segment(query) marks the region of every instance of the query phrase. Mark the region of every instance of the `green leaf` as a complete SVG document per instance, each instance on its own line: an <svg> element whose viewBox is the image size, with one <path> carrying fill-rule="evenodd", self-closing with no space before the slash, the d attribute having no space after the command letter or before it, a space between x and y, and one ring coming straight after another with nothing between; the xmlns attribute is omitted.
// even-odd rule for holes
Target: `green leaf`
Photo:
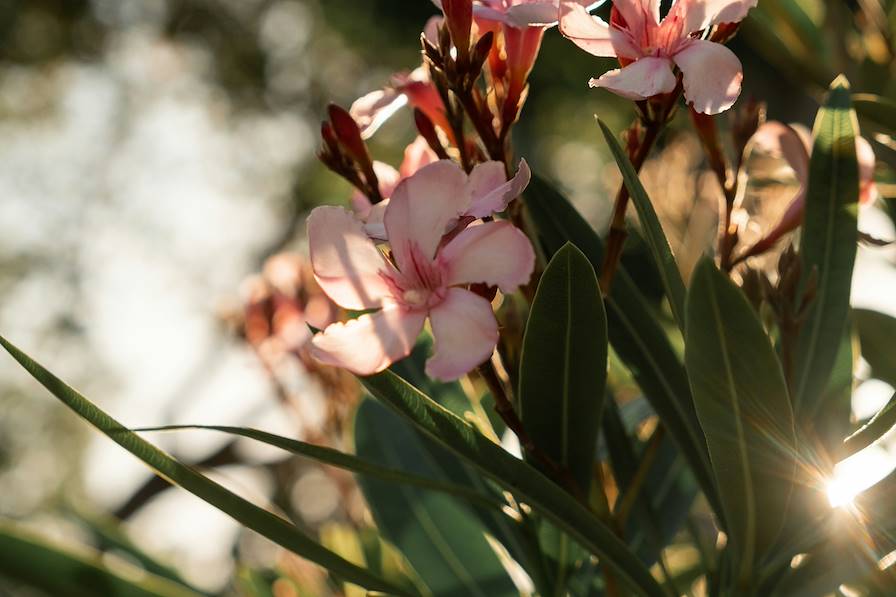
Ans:
<svg viewBox="0 0 896 597"><path fill-rule="evenodd" d="M871 94L855 94L852 98L853 105L857 113L862 117L863 121L868 121L873 127L881 130L891 135L896 135L896 102L891 99Z"/></svg>
<svg viewBox="0 0 896 597"><path fill-rule="evenodd" d="M416 388L459 417L466 418L467 414L476 410L458 382L442 382L429 378L425 373L425 363L432 351L432 340L425 334L417 344L409 357L392 365L390 369ZM470 493L491 496L495 502L504 503L503 497L493 484L485 479L478 471L438 444L418 433L417 440L435 463L442 476L455 485L468 488ZM532 572L536 566L532 559L532 550L522 529L491 503L474 501L472 510L494 539L501 543L512 557ZM495 410L484 403L480 406L488 413Z"/></svg>
<svg viewBox="0 0 896 597"><path fill-rule="evenodd" d="M685 371L664 330L642 296L638 287L624 269L617 271L610 294L605 301L610 343L619 357L632 373L650 403L675 441L717 516L722 520L724 516L713 477L705 440L698 421ZM547 255L551 256L567 242L572 242L584 253L598 273L603 261L603 245L594 231L564 196L538 176L534 176L526 192L526 205L537 226L540 240Z"/></svg>
<svg viewBox="0 0 896 597"><path fill-rule="evenodd" d="M893 349L893 341L896 336L896 319L883 313L864 309L853 309L853 319L859 334L861 349L861 356L870 364L872 371L872 376L896 387L896 353Z"/></svg>
<svg viewBox="0 0 896 597"><path fill-rule="evenodd" d="M667 239L651 202L631 162L614 135L602 120L598 119L598 123L614 157L638 214L646 239L658 268L670 305L674 317L680 329L684 329L685 286Z"/></svg>
<svg viewBox="0 0 896 597"><path fill-rule="evenodd" d="M403 595L410 595L389 582L350 562L322 546L285 520L247 501L168 455L136 435L6 340L0 336L0 343L20 365L57 398L77 414L142 461L171 483L179 486L226 513L243 525L287 549L326 568L344 580L369 589Z"/></svg>
<svg viewBox="0 0 896 597"><path fill-rule="evenodd" d="M706 436L726 516L729 545L734 553L735 575L743 584L750 581L756 564L778 537L791 492L795 465L795 428L785 380L774 349L746 296L706 257L698 265L692 277L687 304L686 364L700 421Z"/></svg>
<svg viewBox="0 0 896 597"><path fill-rule="evenodd" d="M580 489L587 495L591 482L606 379L608 346L605 313L595 273L588 259L573 244L568 244L554 255L541 277L532 306L524 335L519 393L520 415L525 428L536 446L555 461L570 470ZM540 464L528 454L526 460L541 469Z"/></svg>
<svg viewBox="0 0 896 597"><path fill-rule="evenodd" d="M815 414L833 368L849 315L849 301L853 268L857 247L857 207L859 183L855 146L856 126L851 104L848 84L842 76L833 82L825 105L818 113L813 133L815 141L810 162L805 212L801 235L800 254L805 279L817 270L817 291L799 336L794 383L794 409L800 417L805 412L810 419Z"/></svg>
<svg viewBox="0 0 896 597"><path fill-rule="evenodd" d="M388 405L408 420L421 432L467 461L484 474L525 502L616 571L620 579L646 595L655 596L666 595L650 573L616 536L613 532L582 505L536 469L514 457L480 433L468 423L437 404L389 370L379 374L361 379L368 391L380 401Z"/></svg>
<svg viewBox="0 0 896 597"><path fill-rule="evenodd" d="M672 540L683 524L693 504L697 491L693 478L673 442L666 436L663 440L656 460L651 468L643 489L638 495L626 525L625 534L629 544L647 565L652 565L658 561L662 551ZM640 462L623 413L612 396L605 398L605 409L603 419L603 433L613 474L619 487L620 494L624 494L634 479Z"/></svg>
<svg viewBox="0 0 896 597"><path fill-rule="evenodd" d="M846 458L871 445L880 439L896 425L896 393L880 411L879 411L862 427L844 440L842 458Z"/></svg>
<svg viewBox="0 0 896 597"><path fill-rule="evenodd" d="M358 479L378 528L403 554L433 595L449 597L481 597L518 595L518 591L495 553L486 540L483 527L469 509L459 502L444 495L421 491L410 486L400 486L372 477ZM435 477L441 474L437 462L431 459L413 430L404 421L378 403L367 400L359 406L355 420L355 440L357 453L386 467L406 470L420 477Z"/></svg>
<svg viewBox="0 0 896 597"><path fill-rule="evenodd" d="M414 486L421 489L444 493L468 500L479 505L499 510L504 505L500 499L448 481L441 481L410 473L363 459L331 448L316 445L250 428L208 425L170 425L166 426L133 428L133 432L145 432L191 430L217 431L233 435L249 438L328 465L379 479L388 483Z"/></svg>
<svg viewBox="0 0 896 597"><path fill-rule="evenodd" d="M200 593L195 592L180 584L155 575L137 567L124 564L111 569L104 563L102 553L82 546L78 550L55 545L42 539L23 529L5 522L0 522L0 576L8 578L42 590L51 595L65 595L69 597L94 597L98 595L121 597L203 597Z"/></svg>
<svg viewBox="0 0 896 597"><path fill-rule="evenodd" d="M554 461L568 469L583 495L588 495L591 482L607 372L607 352L606 317L596 276L590 262L574 245L568 244L554 255L540 279L525 331L519 377L519 405L522 422L535 445ZM556 585L561 585L570 564L583 554L581 549L571 545L567 536L552 525L543 525L539 534L543 551L553 562L557 571ZM538 459L527 453L525 460L546 474L551 474Z"/></svg>

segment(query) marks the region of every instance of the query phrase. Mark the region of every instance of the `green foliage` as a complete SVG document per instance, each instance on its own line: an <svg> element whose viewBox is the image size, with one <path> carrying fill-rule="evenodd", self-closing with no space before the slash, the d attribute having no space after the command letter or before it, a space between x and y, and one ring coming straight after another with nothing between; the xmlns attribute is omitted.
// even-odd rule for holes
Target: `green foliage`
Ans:
<svg viewBox="0 0 896 597"><path fill-rule="evenodd" d="M862 348L862 355L872 368L872 376L890 384L896 386L896 354L893 350L893 341L896 336L896 318L879 312L863 309L854 309L853 314L853 319L857 328Z"/></svg>
<svg viewBox="0 0 896 597"><path fill-rule="evenodd" d="M126 428L46 369L0 336L0 344L39 382L57 398L77 414L115 442L141 460L160 475L219 509L244 525L289 550L326 568L346 581L371 589L394 593L398 595L413 595L366 570L355 565L322 546L285 520L247 501L161 451Z"/></svg>
<svg viewBox="0 0 896 597"><path fill-rule="evenodd" d="M848 83L842 77L833 82L826 104L818 113L814 130L815 141L811 157L804 219L801 237L800 254L805 287L811 283L817 290L799 338L793 394L794 407L797 412L807 412L810 418L816 413L831 372L848 319L852 275L857 243L857 206L859 187L855 140L855 115L851 107Z"/></svg>
<svg viewBox="0 0 896 597"><path fill-rule="evenodd" d="M409 486L397 487L386 480L368 477L360 479L360 484L378 527L386 538L404 554L431 594L462 597L473 596L510 596L518 593L498 558L487 542L481 525L466 505L447 496L419 490ZM355 441L357 453L380 465L408 471L420 477L437 478L445 476L412 430L406 423L377 403L365 400L360 406L355 417Z"/></svg>
<svg viewBox="0 0 896 597"><path fill-rule="evenodd" d="M184 585L150 573L137 567L124 565L109 567L104 561L101 553L82 546L77 549L60 547L44 540L25 530L8 523L0 522L0 575L41 589L50 595L64 595L68 597L94 597L99 595L111 597L202 597L202 593L197 592Z"/></svg>
<svg viewBox="0 0 896 597"><path fill-rule="evenodd" d="M519 393L520 415L525 428L536 446L561 466L569 469L580 490L587 494L591 481L607 371L607 349L606 318L596 277L589 261L575 246L568 244L555 254L541 278L532 306L524 339ZM526 459L547 474L551 474L531 454Z"/></svg>
<svg viewBox="0 0 896 597"><path fill-rule="evenodd" d="M757 564L776 540L783 525L795 470L795 432L793 414L782 369L770 341L747 299L711 261L704 259L694 272L688 294L686 363L698 413L707 441L724 508L735 578L746 587L754 577Z"/></svg>
<svg viewBox="0 0 896 597"><path fill-rule="evenodd" d="M669 431L707 498L717 514L721 516L721 509L712 475L708 451L697 417L684 368L657 316L648 305L636 284L623 268L617 273L609 295L605 299L610 345L633 375L653 408ZM526 194L527 207L537 227L538 235L546 254L552 255L568 241L580 248L597 271L601 267L603 256L602 242L590 226L567 200L545 181L535 175Z"/></svg>
<svg viewBox="0 0 896 597"><path fill-rule="evenodd" d="M623 176L623 179L638 213L645 237L656 264L675 319L680 329L684 329L685 286L658 217L634 167L614 135L602 120L597 120L603 135Z"/></svg>
<svg viewBox="0 0 896 597"><path fill-rule="evenodd" d="M396 411L427 436L462 458L545 517L584 547L600 558L631 586L637 588L646 595L665 595L663 591L640 561L633 555L608 527L572 497L532 467L516 459L477 431L469 424L437 404L390 371L361 379L363 384L373 396Z"/></svg>

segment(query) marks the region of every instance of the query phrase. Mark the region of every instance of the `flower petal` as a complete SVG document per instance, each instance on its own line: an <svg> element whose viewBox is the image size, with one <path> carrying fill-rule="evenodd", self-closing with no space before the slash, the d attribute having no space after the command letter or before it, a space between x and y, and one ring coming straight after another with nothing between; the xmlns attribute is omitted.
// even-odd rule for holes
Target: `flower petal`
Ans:
<svg viewBox="0 0 896 597"><path fill-rule="evenodd" d="M856 153L859 167L860 187L860 203L865 204L873 202L878 197L878 191L874 179L874 174L876 162L876 158L870 143L863 137L856 137Z"/></svg>
<svg viewBox="0 0 896 597"><path fill-rule="evenodd" d="M407 146L404 152L404 157L399 169L400 174L399 179L403 179L409 177L414 174L423 167L438 160L438 158L435 153L430 147L426 139L418 135L412 143ZM383 197L391 196L391 193ZM396 180L396 186L398 181Z"/></svg>
<svg viewBox="0 0 896 597"><path fill-rule="evenodd" d="M327 295L339 305L347 309L362 310L380 307L383 298L391 296L391 291L379 271L386 271L388 266L381 254L364 231L361 222L345 209L332 206L323 206L314 209L309 216L307 224L311 261L316 280Z"/></svg>
<svg viewBox="0 0 896 597"><path fill-rule="evenodd" d="M386 88L368 93L355 101L351 106L349 112L357 123L361 131L362 138L366 139L370 137L400 108L407 104L408 98L404 93L392 88Z"/></svg>
<svg viewBox="0 0 896 597"><path fill-rule="evenodd" d="M441 303L431 310L430 317L434 341L434 355L426 362L425 371L431 377L445 382L457 379L488 359L496 347L499 337L497 324L490 302L482 297L464 289L451 288Z"/></svg>
<svg viewBox="0 0 896 597"><path fill-rule="evenodd" d="M426 315L424 311L411 311L393 303L389 303L381 311L363 315L354 320L332 324L312 339L311 355L322 363L347 369L359 375L369 375L382 371L394 362L405 357L410 353L423 326Z"/></svg>
<svg viewBox="0 0 896 597"><path fill-rule="evenodd" d="M391 200L387 198L381 202L371 207L366 218L364 218L364 230L370 238L376 241L386 242L388 238L384 224L384 216L385 212Z"/></svg>
<svg viewBox="0 0 896 597"><path fill-rule="evenodd" d="M759 0L678 0L670 12L675 12L684 18L684 33L687 34L703 30L713 25L721 23L734 23L739 22L745 18L751 8L757 6Z"/></svg>
<svg viewBox="0 0 896 597"><path fill-rule="evenodd" d="M674 61L680 68L683 74L684 94L697 112L711 115L720 113L730 108L740 95L743 75L741 62L731 50L720 44L704 40L693 39L683 49L673 56Z"/></svg>
<svg viewBox="0 0 896 597"><path fill-rule="evenodd" d="M398 269L408 272L413 267L412 248L415 244L426 258L432 259L448 225L469 208L470 198L467 182L467 176L462 169L450 160L440 160L424 167L412 176L399 183L385 212L384 224Z"/></svg>
<svg viewBox="0 0 896 597"><path fill-rule="evenodd" d="M507 181L503 164L499 162L492 161L477 165L469 176L469 186L472 199L472 203L466 214L478 218L486 217L505 210L510 202L519 197L528 184L531 178L531 172L526 161L521 159L517 173L511 180Z"/></svg>
<svg viewBox="0 0 896 597"><path fill-rule="evenodd" d="M563 36L570 40L580 48L593 55L601 57L615 57L617 54L611 38L611 30L608 24L598 17L591 15L580 3L568 0L564 0L560 6L559 30Z"/></svg>
<svg viewBox="0 0 896 597"><path fill-rule="evenodd" d="M636 34L636 36L646 28L656 27L659 23L660 11L660 0L614 0L613 5L621 14L629 30Z"/></svg>
<svg viewBox="0 0 896 597"><path fill-rule="evenodd" d="M558 0L518 0L516 3L506 9L506 15L507 21L511 26L519 28L530 26L550 27L558 23ZM566 3L580 5L584 9L589 6L593 6L602 3L591 0L565 0Z"/></svg>
<svg viewBox="0 0 896 597"><path fill-rule="evenodd" d="M484 283L498 287L505 293L512 292L529 280L533 271L535 256L531 243L524 233L507 221L495 221L465 228L439 252L439 260L446 272L446 285L453 285L473 283Z"/></svg>
<svg viewBox="0 0 896 597"><path fill-rule="evenodd" d="M638 60L621 69L611 70L597 79L593 79L588 83L592 87L603 87L623 97L635 100L645 99L657 95L674 91L676 84L676 79L672 71L670 62L667 58L647 57Z"/></svg>
<svg viewBox="0 0 896 597"><path fill-rule="evenodd" d="M799 182L805 186L808 179L809 152L811 148L807 145L802 136L795 128L777 121L768 121L759 127L751 139L752 147L775 156L783 157L794 172Z"/></svg>

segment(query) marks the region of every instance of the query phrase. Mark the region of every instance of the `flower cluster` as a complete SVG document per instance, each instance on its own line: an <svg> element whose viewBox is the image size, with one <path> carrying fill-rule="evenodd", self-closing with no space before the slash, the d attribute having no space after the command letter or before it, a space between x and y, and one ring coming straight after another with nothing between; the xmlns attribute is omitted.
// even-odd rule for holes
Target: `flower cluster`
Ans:
<svg viewBox="0 0 896 597"><path fill-rule="evenodd" d="M308 218L308 233L314 277L330 298L345 309L366 312L355 319L331 325L313 339L312 354L319 360L365 376L378 372L410 353L428 318L435 343L435 353L426 363L426 373L435 379L450 380L460 377L490 357L498 342L498 327L489 300L470 290L470 284L485 284L510 293L529 280L534 266L534 251L527 237L508 221L481 221L504 209L528 182L528 167L521 161L520 174L507 182L501 163L487 162L477 165L468 175L452 161L442 160L429 164L397 184L383 211L382 227L388 250L378 247L356 214L336 206L317 207Z"/></svg>
<svg viewBox="0 0 896 597"><path fill-rule="evenodd" d="M759 0L677 0L664 18L660 20L660 0L615 0L610 24L588 13L579 2L564 0L561 7L560 30L568 38L585 51L600 57L618 57L622 68L610 71L588 83L593 87L603 87L626 98L641 100L673 92L679 83L674 68L680 69L684 95L698 113L715 114L725 111L733 105L740 93L743 75L741 63L734 53L713 39L704 39L701 34L716 25L739 22Z"/></svg>

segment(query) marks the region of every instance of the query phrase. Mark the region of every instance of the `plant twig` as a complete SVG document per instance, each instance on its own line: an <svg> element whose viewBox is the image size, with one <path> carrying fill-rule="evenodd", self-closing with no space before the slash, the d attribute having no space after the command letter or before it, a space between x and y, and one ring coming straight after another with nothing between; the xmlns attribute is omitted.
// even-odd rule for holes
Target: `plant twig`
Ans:
<svg viewBox="0 0 896 597"><path fill-rule="evenodd" d="M507 426L517 437L523 449L537 460L551 473L555 480L564 487L583 504L587 504L583 491L577 484L570 471L545 453L536 445L526 431L509 398L491 360L490 360L478 368L479 373L488 386L495 400L495 409Z"/></svg>

